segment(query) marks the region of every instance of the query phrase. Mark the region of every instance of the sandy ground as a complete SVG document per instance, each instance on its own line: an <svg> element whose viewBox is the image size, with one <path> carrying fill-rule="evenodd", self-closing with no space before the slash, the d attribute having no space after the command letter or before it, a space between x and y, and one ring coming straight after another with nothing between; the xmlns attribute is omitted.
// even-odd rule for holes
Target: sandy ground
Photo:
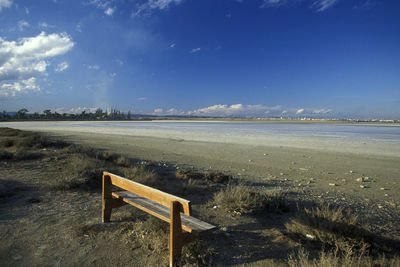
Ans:
<svg viewBox="0 0 400 267"><path fill-rule="evenodd" d="M308 191L315 191L316 197L327 198L331 194L335 194L338 200L354 197L367 201L375 201L377 205L387 205L400 208L400 176L400 144L353 142L339 140L284 137L268 137L261 140L253 140L247 136L238 141L236 136L224 137L214 135L200 134L196 135L169 131L164 132L146 131L127 131L121 132L111 128L93 127L35 127L29 126L28 130L43 131L53 135L66 137L70 141L84 144L122 154L136 159L161 161L189 168L204 170L216 170L226 172L253 182L275 181L290 186L298 187ZM26 129L23 123L13 123L14 128ZM364 182L360 182L358 178L363 178Z"/></svg>
<svg viewBox="0 0 400 267"><path fill-rule="evenodd" d="M106 128L94 121L92 127L84 127L77 125L70 127L60 127L59 122L48 122L44 128L42 123L31 123L15 122L10 125L14 128L47 132L53 135L65 137L71 141L80 143L122 154L136 159L160 161L185 167L203 170L216 170L229 173L237 177L259 183L275 181L276 183L306 191L314 197L325 199L331 198L338 202L347 203L350 198L354 198L366 203L372 201L376 207L389 207L397 209L400 207L400 183L400 144L392 143L356 141L351 142L338 139L300 138L280 136L271 136L257 139L251 136L219 136L215 134L201 133L195 134L168 130L164 131L134 130ZM364 182L359 182L360 178L364 178Z"/></svg>
<svg viewBox="0 0 400 267"><path fill-rule="evenodd" d="M287 144L262 145L188 140L180 138L160 138L145 136L105 134L89 132L69 131L46 128L33 130L41 130L55 136L60 136L75 143L85 144L140 160L151 160L164 163L171 168L192 168L196 170L215 170L229 173L242 180L259 186L274 187L279 186L297 194L298 198L308 201L319 200L350 207L352 211L368 216L373 220L378 232L387 233L397 238L400 234L400 199L399 192L400 157L384 155L379 150L374 153L363 153L356 149L351 153L340 148L324 150L318 147L308 148L293 147ZM49 161L43 159L39 165L35 162L3 164L0 169L3 179L14 181L18 194L10 197L12 205L6 203L0 207L0 214L4 215L0 221L4 227L0 236L8 241L0 249L4 265L67 265L104 265L109 262L114 262L117 267L136 264L151 266L151 253L138 249L132 249L140 246L126 229L131 229L135 222L125 221L129 216L124 209L114 217L118 220L113 224L104 226L99 224L100 192L77 193L72 191L51 193L40 189L40 180L44 179L44 173L49 180L62 169L68 168L68 157L55 164L56 157L49 155ZM283 225L280 220L265 221L246 217L230 221L215 210L202 211L200 206L195 205L195 210L204 216L205 220L220 226L227 225L233 229L232 238L217 245L229 247L227 255L220 251L219 260L223 262L224 257L232 260L227 264L250 262L266 258L266 250L269 257L276 254L276 258L285 258L287 254L286 246L272 241L278 234L267 230L275 224ZM260 251L246 257L248 251ZM88 226L97 230L92 232L86 230ZM396 148L391 148L389 153L396 153ZM112 253L113 248L118 248L118 253ZM274 244L269 248L264 244ZM30 177L28 184L25 177ZM364 177L364 182L357 180ZM121 228L121 223L128 224Z"/></svg>

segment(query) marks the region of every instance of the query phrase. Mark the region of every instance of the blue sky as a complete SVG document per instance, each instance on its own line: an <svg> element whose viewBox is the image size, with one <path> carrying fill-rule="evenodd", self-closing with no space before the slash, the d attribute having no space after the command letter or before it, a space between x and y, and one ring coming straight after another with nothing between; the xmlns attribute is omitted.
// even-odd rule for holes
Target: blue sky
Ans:
<svg viewBox="0 0 400 267"><path fill-rule="evenodd" d="M149 114L232 116L303 116L326 117L400 118L400 1L354 0L83 0L42 0L38 1L0 0L0 109L10 111L26 108L31 112L50 109L62 112L79 112L85 109L114 108Z"/></svg>

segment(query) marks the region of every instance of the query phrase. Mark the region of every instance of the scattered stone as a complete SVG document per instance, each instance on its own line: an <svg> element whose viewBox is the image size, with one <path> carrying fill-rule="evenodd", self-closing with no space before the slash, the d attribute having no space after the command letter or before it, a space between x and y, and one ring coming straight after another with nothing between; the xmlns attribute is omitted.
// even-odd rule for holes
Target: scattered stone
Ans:
<svg viewBox="0 0 400 267"><path fill-rule="evenodd" d="M301 187L302 185L302 183L299 183L298 186Z"/></svg>
<svg viewBox="0 0 400 267"><path fill-rule="evenodd" d="M388 190L386 188L382 187L381 186L380 190Z"/></svg>
<svg viewBox="0 0 400 267"><path fill-rule="evenodd" d="M299 168L299 170L304 171L308 171L308 169L306 168Z"/></svg>
<svg viewBox="0 0 400 267"><path fill-rule="evenodd" d="M368 186L364 185L360 185L360 188L366 189L364 188L370 188Z"/></svg>
<svg viewBox="0 0 400 267"><path fill-rule="evenodd" d="M337 184L333 183L329 183L329 186L337 186Z"/></svg>
<svg viewBox="0 0 400 267"><path fill-rule="evenodd" d="M378 208L381 209L383 208L383 206L378 204Z"/></svg>
<svg viewBox="0 0 400 267"><path fill-rule="evenodd" d="M386 194L385 193L385 197L388 197L390 195Z"/></svg>
<svg viewBox="0 0 400 267"><path fill-rule="evenodd" d="M15 260L19 260L22 259L22 256L20 255L15 255L11 257Z"/></svg>
<svg viewBox="0 0 400 267"><path fill-rule="evenodd" d="M306 238L310 240L314 240L316 237L315 236L310 234L306 234Z"/></svg>
<svg viewBox="0 0 400 267"><path fill-rule="evenodd" d="M281 176L285 175L283 174L285 173L280 173Z"/></svg>
<svg viewBox="0 0 400 267"><path fill-rule="evenodd" d="M213 209L217 209L218 207L218 205L214 205L213 208Z"/></svg>
<svg viewBox="0 0 400 267"><path fill-rule="evenodd" d="M342 182L346 182L346 179L342 179Z"/></svg>
<svg viewBox="0 0 400 267"><path fill-rule="evenodd" d="M351 173L351 174L356 172L352 171L354 170L350 170L349 173Z"/></svg>
<svg viewBox="0 0 400 267"><path fill-rule="evenodd" d="M358 182L364 182L364 178L362 177L358 178L355 180Z"/></svg>

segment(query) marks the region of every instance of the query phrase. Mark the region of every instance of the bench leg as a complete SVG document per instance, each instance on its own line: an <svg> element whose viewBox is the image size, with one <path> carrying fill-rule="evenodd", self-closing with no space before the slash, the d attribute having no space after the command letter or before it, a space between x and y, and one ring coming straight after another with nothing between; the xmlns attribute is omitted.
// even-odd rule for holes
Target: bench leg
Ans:
<svg viewBox="0 0 400 267"><path fill-rule="evenodd" d="M180 212L183 211L182 204L177 201L173 201L171 204L171 211L170 234L169 240L170 260L170 266L172 267L176 265L177 261L181 255L183 245L190 242L194 240L196 236L192 233L184 232L182 230L182 226L181 221Z"/></svg>
<svg viewBox="0 0 400 267"><path fill-rule="evenodd" d="M110 203L112 199L111 184L111 179L109 176L103 175L102 184L102 222L109 222L111 217L112 207Z"/></svg>
<svg viewBox="0 0 400 267"><path fill-rule="evenodd" d="M181 224L180 213L182 206L179 202L175 201L171 203L171 212L170 233L169 243L170 257L170 267L175 266L177 260L181 254L182 246L182 242L181 238L182 232Z"/></svg>

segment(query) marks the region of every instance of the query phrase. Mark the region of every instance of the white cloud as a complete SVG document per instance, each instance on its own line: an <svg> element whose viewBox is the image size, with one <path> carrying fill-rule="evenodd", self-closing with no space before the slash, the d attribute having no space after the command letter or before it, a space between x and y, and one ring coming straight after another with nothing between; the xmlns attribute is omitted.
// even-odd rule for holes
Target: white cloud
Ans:
<svg viewBox="0 0 400 267"><path fill-rule="evenodd" d="M174 43L173 43L168 47L173 48L177 45Z"/></svg>
<svg viewBox="0 0 400 267"><path fill-rule="evenodd" d="M47 35L47 34L43 32L38 35L33 37L28 37L22 38L17 41L8 41L0 37L0 85L3 91L7 88L7 95L11 96L18 92L36 89L39 87L33 84L38 76L46 74L46 68L51 64L45 60L64 54L70 50L74 45L70 37L65 33L55 33ZM10 93L10 90L14 90L14 93Z"/></svg>
<svg viewBox="0 0 400 267"><path fill-rule="evenodd" d="M317 114L326 114L332 112L332 109L316 109L312 111L314 112L312 113Z"/></svg>
<svg viewBox="0 0 400 267"><path fill-rule="evenodd" d="M317 10L317 12L322 12L328 9L338 2L340 0L316 0L312 5L313 8L314 6Z"/></svg>
<svg viewBox="0 0 400 267"><path fill-rule="evenodd" d="M69 67L68 63L64 61L64 62L59 63L55 69L56 72L61 72L65 70Z"/></svg>
<svg viewBox="0 0 400 267"><path fill-rule="evenodd" d="M100 66L96 65L90 65L89 64L88 69L99 70L100 68Z"/></svg>
<svg viewBox="0 0 400 267"><path fill-rule="evenodd" d="M111 16L112 16L116 9L116 7L108 7L104 12L106 15Z"/></svg>
<svg viewBox="0 0 400 267"><path fill-rule="evenodd" d="M51 25L45 22L39 22L39 27L44 28L55 28L55 26L53 25Z"/></svg>
<svg viewBox="0 0 400 267"><path fill-rule="evenodd" d="M149 15L153 9L155 9L164 10L169 8L169 6L173 4L178 5L184 1L182 0L147 0L143 3L138 5L136 10L133 11L132 15L133 17L143 15Z"/></svg>
<svg viewBox="0 0 400 267"><path fill-rule="evenodd" d="M3 8L10 8L12 4L12 0L0 0L0 12L1 12Z"/></svg>
<svg viewBox="0 0 400 267"><path fill-rule="evenodd" d="M26 80L23 80L11 83L0 83L0 97L4 98L16 96L19 93L24 93L28 91L40 91L40 87L36 84L36 80L35 76L30 78Z"/></svg>
<svg viewBox="0 0 400 267"><path fill-rule="evenodd" d="M194 53L196 53L200 51L202 49L200 48L194 48L189 52Z"/></svg>
<svg viewBox="0 0 400 267"><path fill-rule="evenodd" d="M135 99L138 99L136 100L142 101L147 100L147 97L140 97Z"/></svg>
<svg viewBox="0 0 400 267"><path fill-rule="evenodd" d="M264 0L261 6L261 8L268 7L276 7L280 6L284 4L286 4L286 0Z"/></svg>
<svg viewBox="0 0 400 267"><path fill-rule="evenodd" d="M78 32L82 32L81 23L78 23L75 28L76 31Z"/></svg>
<svg viewBox="0 0 400 267"><path fill-rule="evenodd" d="M312 117L317 115L326 114L330 113L333 110L327 109L319 109L291 108L284 108L280 105L273 106L259 105L253 105L235 104L231 105L221 104L217 104L219 105L214 105L189 111L183 111L179 109L172 108L166 111L160 108L155 109L152 114L157 115L186 115L193 116L226 117L279 117L283 116L288 117L296 117L300 115L306 117Z"/></svg>
<svg viewBox="0 0 400 267"><path fill-rule="evenodd" d="M31 12L30 11L26 6L25 8L25 12L27 15Z"/></svg>
<svg viewBox="0 0 400 267"><path fill-rule="evenodd" d="M18 27L19 31L23 31L24 29L25 28L30 26L30 24L26 21L22 20L18 22Z"/></svg>

